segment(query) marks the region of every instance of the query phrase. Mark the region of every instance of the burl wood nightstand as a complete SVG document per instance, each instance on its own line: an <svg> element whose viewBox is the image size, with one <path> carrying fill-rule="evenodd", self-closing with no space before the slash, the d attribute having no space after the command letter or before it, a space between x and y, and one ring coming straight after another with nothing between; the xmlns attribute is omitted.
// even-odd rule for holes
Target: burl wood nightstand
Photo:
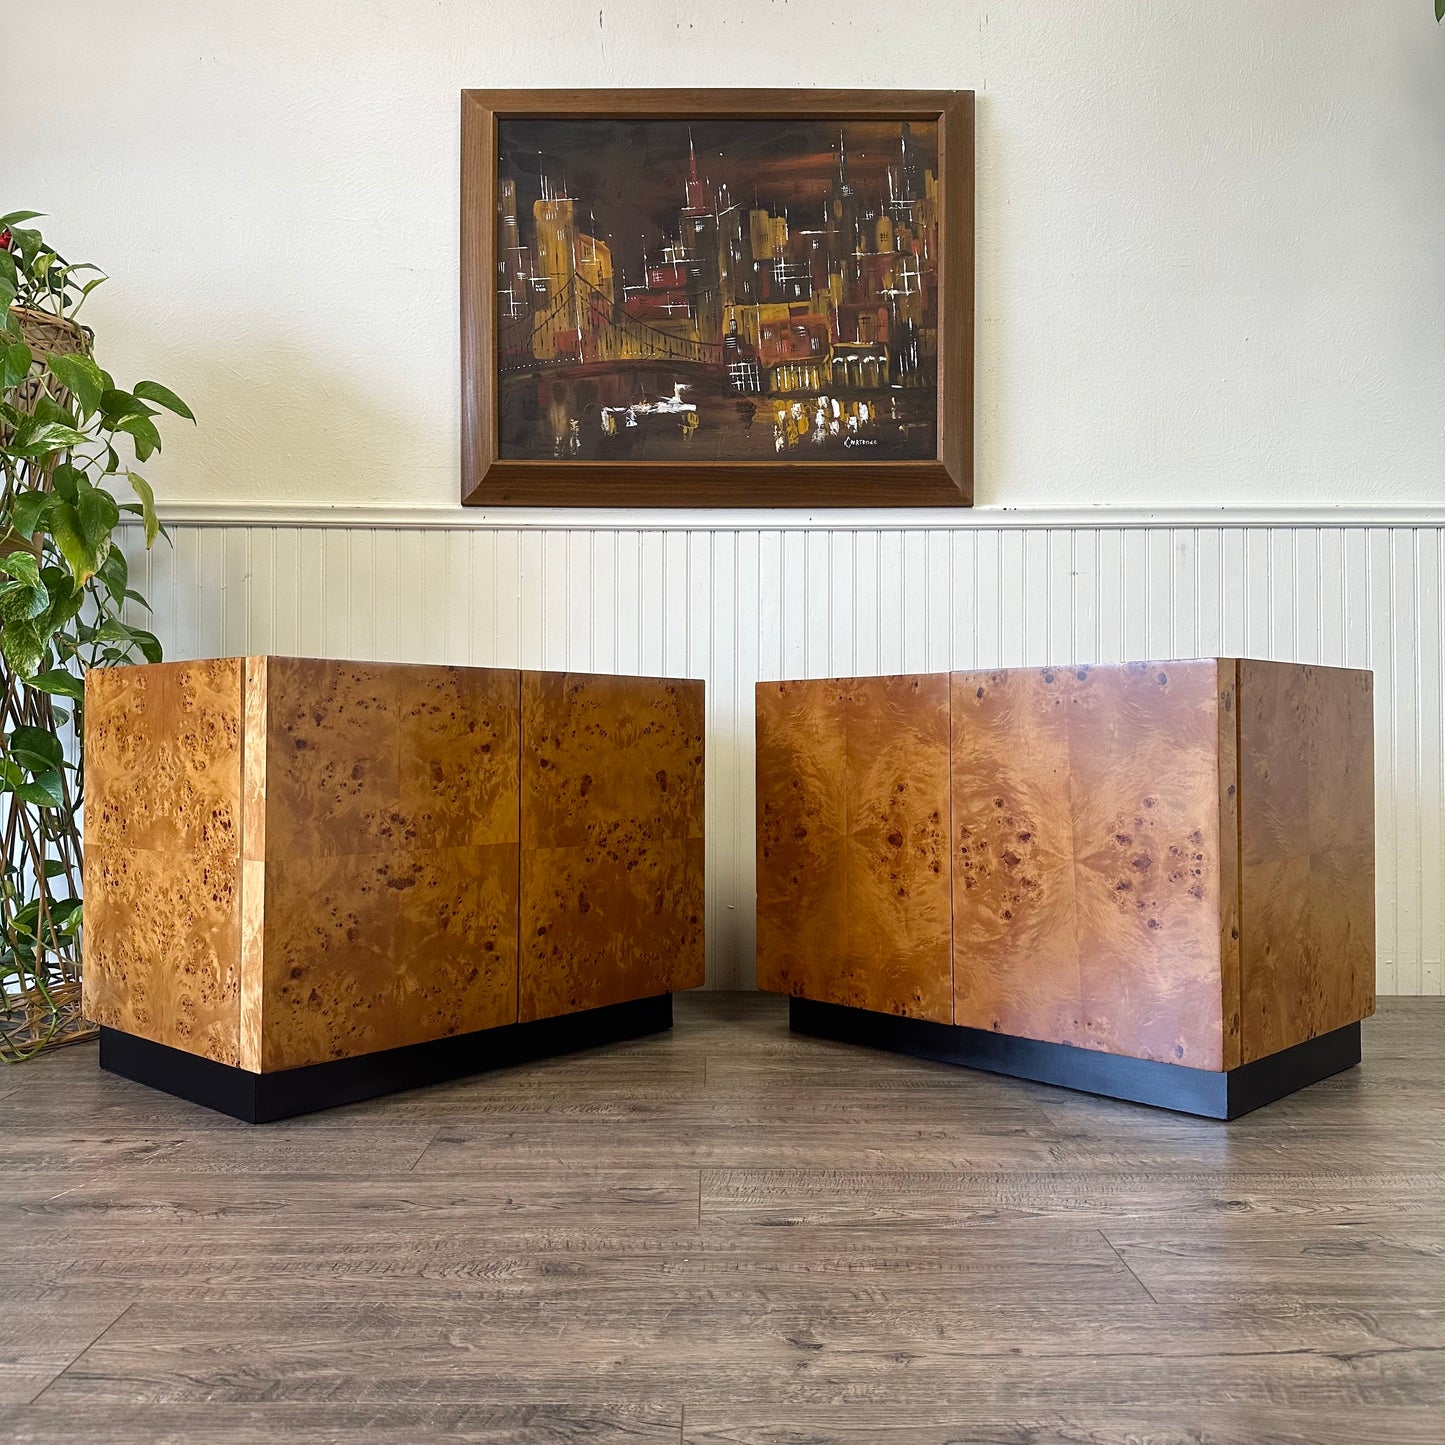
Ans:
<svg viewBox="0 0 1445 1445"><path fill-rule="evenodd" d="M1214 1117L1232 1117L1360 1061L1360 1020L1374 1012L1375 943L1372 678L1368 672L1240 659L1209 660L758 684L758 986L790 995L793 1028Z"/></svg>
<svg viewBox="0 0 1445 1445"><path fill-rule="evenodd" d="M695 681L261 657L92 670L87 676L84 1009L101 1027L101 1066L255 1122L671 1026L671 992L704 982L703 684Z"/></svg>

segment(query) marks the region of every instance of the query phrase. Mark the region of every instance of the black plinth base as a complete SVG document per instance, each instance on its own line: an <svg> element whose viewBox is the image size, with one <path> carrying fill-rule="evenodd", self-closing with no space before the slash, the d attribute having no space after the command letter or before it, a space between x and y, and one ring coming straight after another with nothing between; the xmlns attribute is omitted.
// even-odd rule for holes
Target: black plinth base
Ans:
<svg viewBox="0 0 1445 1445"><path fill-rule="evenodd" d="M795 1032L892 1051L1210 1118L1233 1119L1360 1062L1360 1023L1351 1024L1230 1071L1216 1072L1115 1055L1080 1048L798 998L790 998L790 1027Z"/></svg>
<svg viewBox="0 0 1445 1445"><path fill-rule="evenodd" d="M264 1123L549 1056L666 1030L672 1026L672 995L668 993L564 1016L503 1026L350 1058L269 1073L257 1073L209 1060L111 1028L100 1028L101 1068L250 1123Z"/></svg>

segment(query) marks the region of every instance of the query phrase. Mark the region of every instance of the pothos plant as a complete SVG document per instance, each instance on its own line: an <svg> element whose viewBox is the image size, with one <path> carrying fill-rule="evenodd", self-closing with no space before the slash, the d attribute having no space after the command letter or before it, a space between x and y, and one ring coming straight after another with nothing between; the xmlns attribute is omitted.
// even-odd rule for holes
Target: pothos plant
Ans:
<svg viewBox="0 0 1445 1445"><path fill-rule="evenodd" d="M95 361L92 332L76 319L90 293L106 278L94 266L68 264L29 223L40 213L19 211L0 217L0 655L0 867L0 1057L11 1062L87 1030L79 1010L80 946L82 924L80 811L83 794L84 669L161 658L161 645L152 633L125 620L148 605L130 585L125 553L114 543L124 513L134 513L149 548L160 532L151 487L128 458L142 465L161 447L158 407L195 421L184 401L155 381L140 381L126 391Z"/></svg>

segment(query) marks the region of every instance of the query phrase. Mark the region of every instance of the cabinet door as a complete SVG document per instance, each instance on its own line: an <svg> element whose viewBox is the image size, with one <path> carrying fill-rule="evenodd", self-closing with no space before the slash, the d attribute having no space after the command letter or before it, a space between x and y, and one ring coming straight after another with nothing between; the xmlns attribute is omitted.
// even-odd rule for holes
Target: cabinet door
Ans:
<svg viewBox="0 0 1445 1445"><path fill-rule="evenodd" d="M264 1071L322 1062L489 1028L516 1021L519 675L517 671L269 658L266 667L265 769L248 836L248 918L255 937L247 959L263 973L256 1045Z"/></svg>
<svg viewBox="0 0 1445 1445"><path fill-rule="evenodd" d="M1211 1070L1224 1068L1224 991L1219 922L1235 879L1221 869L1220 802L1220 664L1207 660L1114 666L1027 669L952 675L954 968L958 1025Z"/></svg>
<svg viewBox="0 0 1445 1445"><path fill-rule="evenodd" d="M946 674L758 684L757 693L758 985L768 991L945 1023L952 1021L948 824L949 814L949 700Z"/></svg>
<svg viewBox="0 0 1445 1445"><path fill-rule="evenodd" d="M526 1022L702 985L704 978L704 688L699 681L531 672L522 676L520 1018Z"/></svg>

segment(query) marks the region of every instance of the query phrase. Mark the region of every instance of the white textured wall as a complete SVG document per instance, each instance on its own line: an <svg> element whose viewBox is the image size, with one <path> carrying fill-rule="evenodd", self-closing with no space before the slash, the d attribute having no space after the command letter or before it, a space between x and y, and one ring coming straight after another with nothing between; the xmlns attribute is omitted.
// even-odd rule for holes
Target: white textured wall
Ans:
<svg viewBox="0 0 1445 1445"><path fill-rule="evenodd" d="M155 375L194 403L199 429L169 428L166 454L146 468L181 525L149 564L160 629L175 655L254 650L692 673L710 681L710 979L721 987L751 982L751 682L779 675L1237 652L1373 666L1377 673L1381 990L1442 992L1442 535L1445 501L1445 39L1426 0L914 0L735 0L691 7L631 0L251 0L242 6L179 0L0 0L0 208L37 207L56 245L116 276L89 305L104 360L123 381ZM977 501L973 517L543 514L458 518L457 93L462 86L643 86L659 84L975 88L978 104Z"/></svg>
<svg viewBox="0 0 1445 1445"><path fill-rule="evenodd" d="M652 0L250 0L236 5L179 0L0 0L5 72L0 91L0 187L7 199L52 213L48 232L71 259L95 259L116 277L92 302L105 358L120 377L154 373L190 399L204 426L172 440L154 478L171 498L451 505L458 492L457 212L460 87L734 85L972 88L978 92L978 502L983 504L1438 501L1445 486L1445 39L1428 0L738 0L688 5Z"/></svg>

